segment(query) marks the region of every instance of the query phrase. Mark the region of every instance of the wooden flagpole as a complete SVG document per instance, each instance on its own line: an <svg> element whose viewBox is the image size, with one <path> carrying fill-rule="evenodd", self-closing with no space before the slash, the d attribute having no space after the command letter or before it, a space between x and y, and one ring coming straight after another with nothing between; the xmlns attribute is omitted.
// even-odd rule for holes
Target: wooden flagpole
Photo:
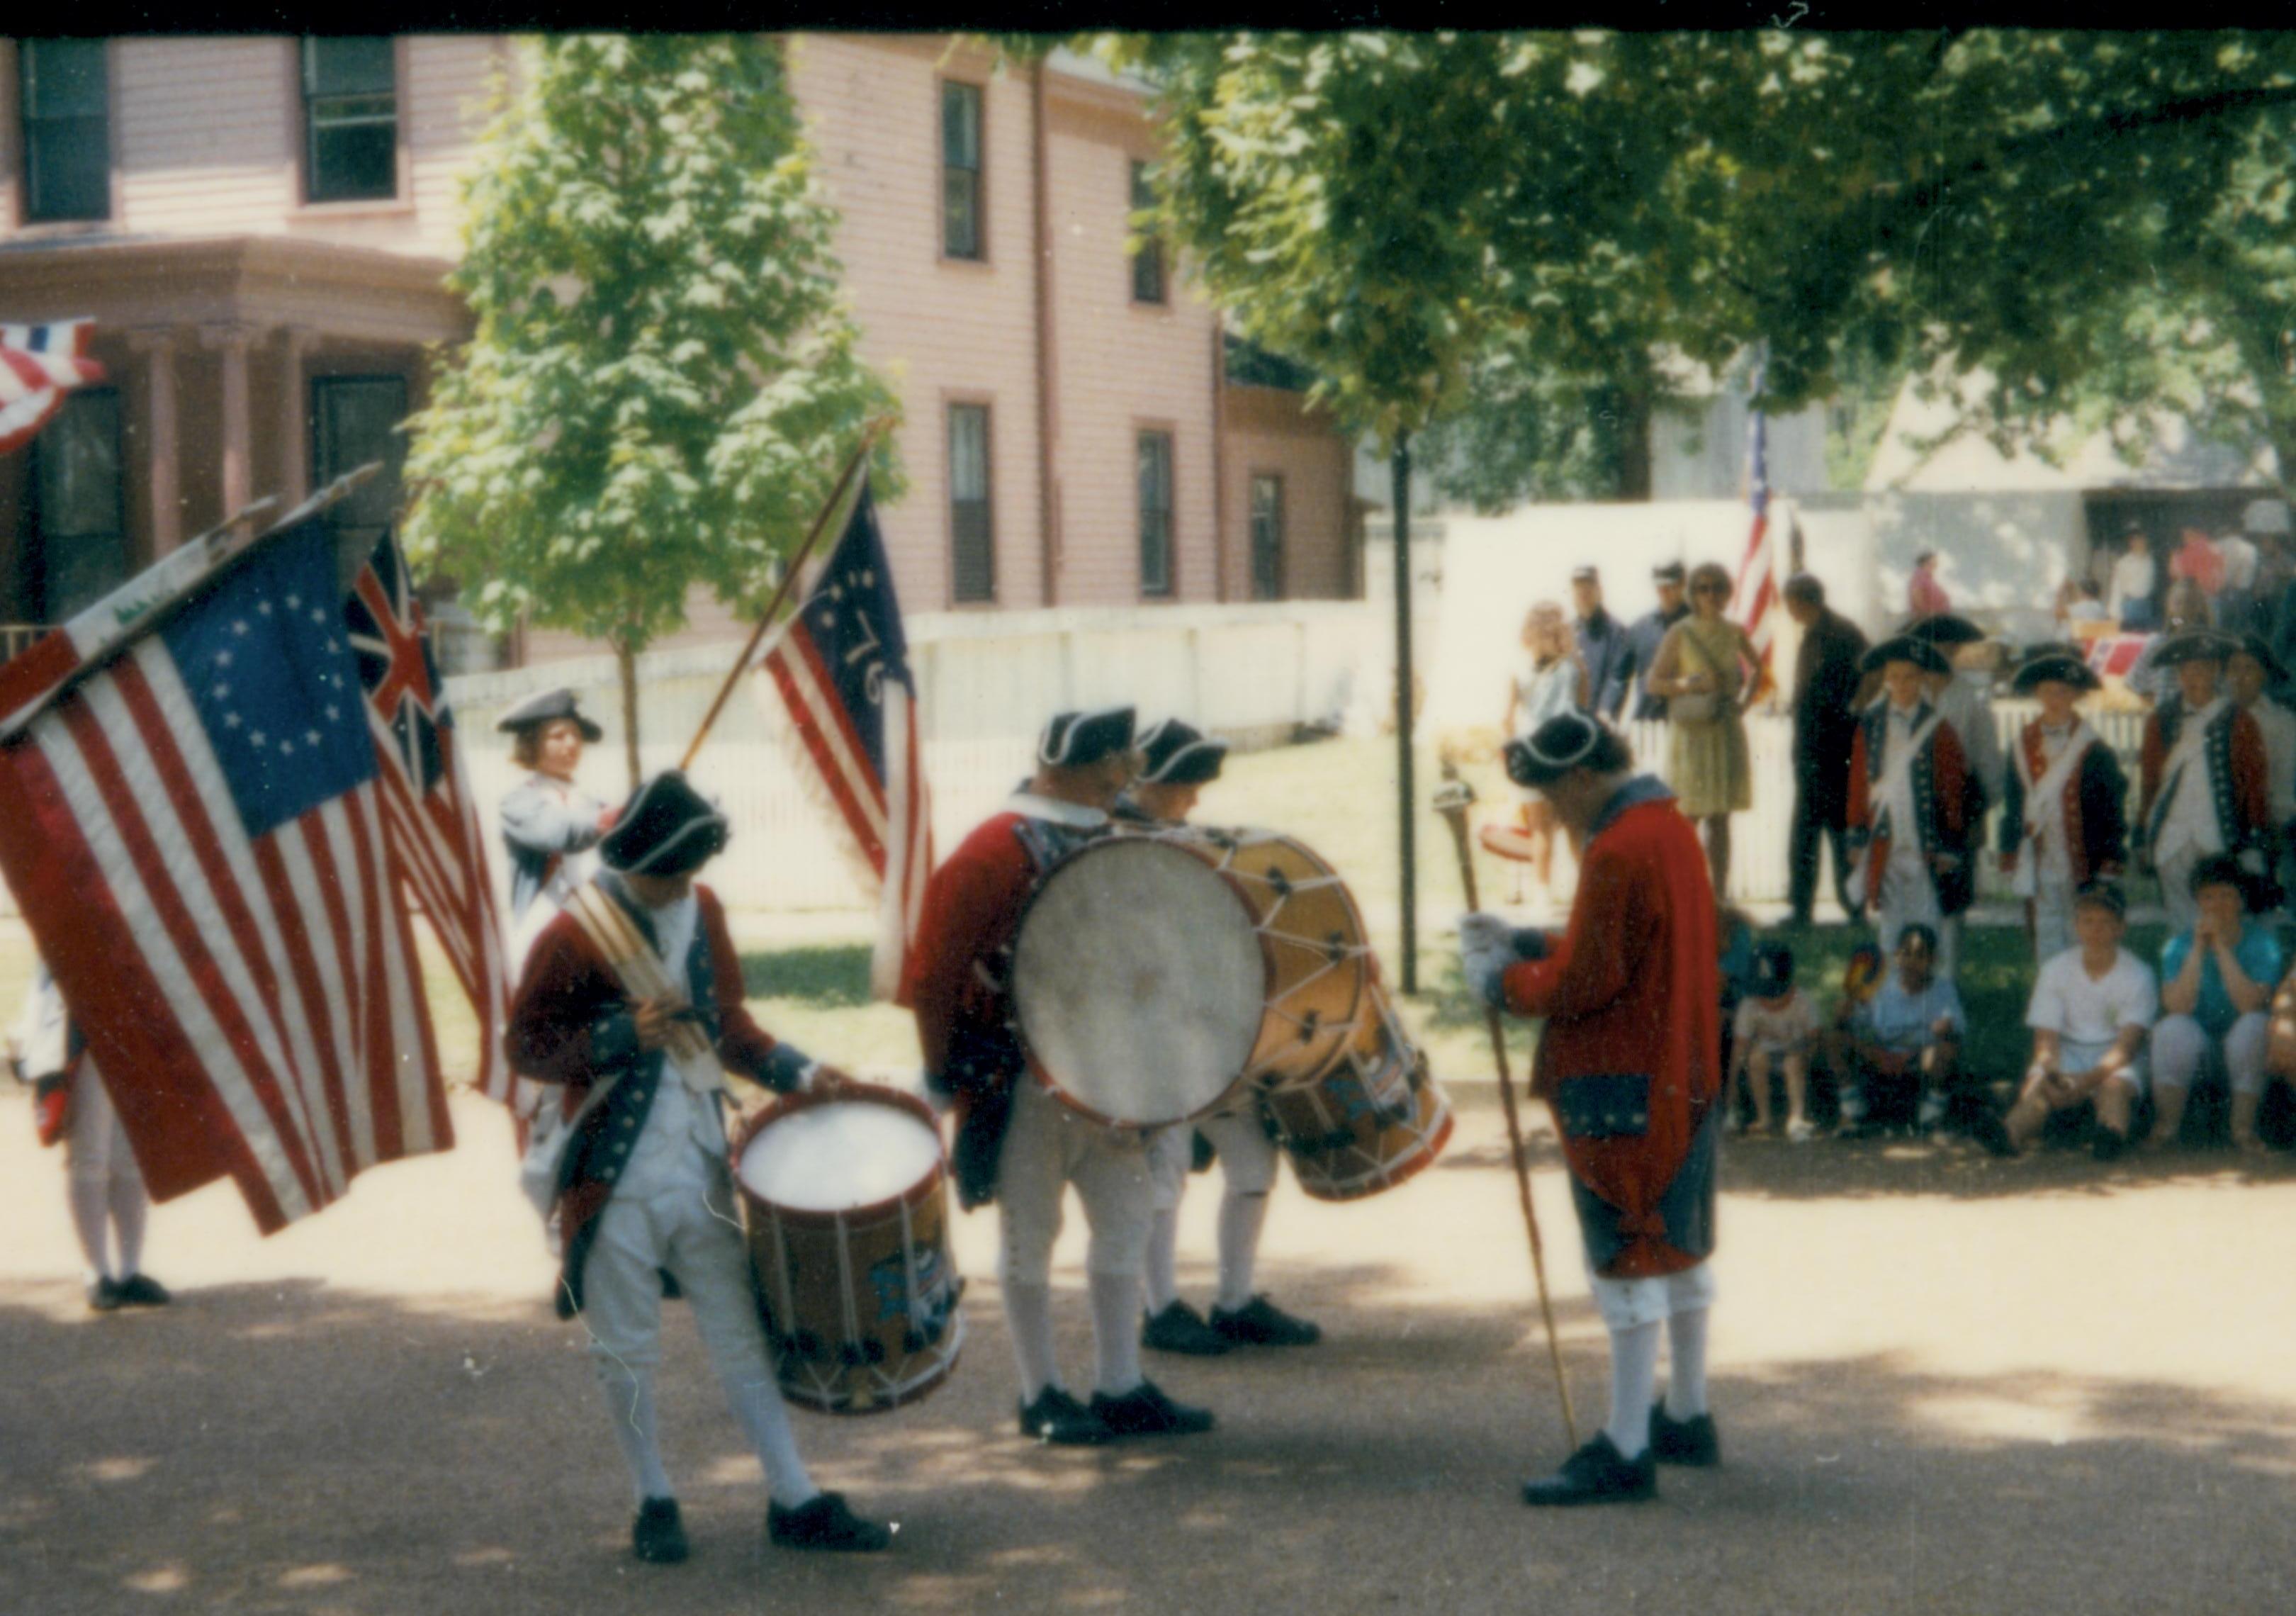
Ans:
<svg viewBox="0 0 2296 1616"><path fill-rule="evenodd" d="M830 496L815 520L802 544L792 556L779 586L767 605L753 631L707 711L679 766L681 771L689 770L740 678L798 582L803 565L845 499L879 438L893 424L893 417L886 415L873 419L865 429L860 444L844 467Z"/></svg>

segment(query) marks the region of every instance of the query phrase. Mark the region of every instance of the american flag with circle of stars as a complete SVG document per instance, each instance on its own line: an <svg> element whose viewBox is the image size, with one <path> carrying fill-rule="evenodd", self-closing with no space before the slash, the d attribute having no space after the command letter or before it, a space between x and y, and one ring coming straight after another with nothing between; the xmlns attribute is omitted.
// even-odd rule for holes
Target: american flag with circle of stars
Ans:
<svg viewBox="0 0 2296 1616"><path fill-rule="evenodd" d="M929 801L916 726L916 690L884 542L865 479L846 528L800 607L761 661L762 676L753 687L762 705L787 713L783 730L801 777L815 784L879 902L879 925L873 963L873 989L881 998L893 998L905 972L932 864Z"/></svg>
<svg viewBox="0 0 2296 1616"><path fill-rule="evenodd" d="M186 597L164 602L150 628L110 651L0 752L0 863L119 1113L153 1194L161 1201L230 1176L266 1233L332 1203L365 1167L451 1145L444 1089L381 791L383 771L342 614L332 530L315 516L263 540Z"/></svg>

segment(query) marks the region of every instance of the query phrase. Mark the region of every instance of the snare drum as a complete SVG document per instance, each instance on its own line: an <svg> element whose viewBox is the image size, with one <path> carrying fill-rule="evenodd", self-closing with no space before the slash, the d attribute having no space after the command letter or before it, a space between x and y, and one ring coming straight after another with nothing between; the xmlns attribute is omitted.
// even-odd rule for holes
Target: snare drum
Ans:
<svg viewBox="0 0 2296 1616"><path fill-rule="evenodd" d="M1375 1001L1374 1011L1343 1058L1313 1084L1271 1090L1264 1102L1304 1192L1321 1200L1340 1201L1365 1197L1404 1182L1432 1161L1447 1143L1455 1125L1451 1109L1420 1051L1410 1044L1385 1003Z"/></svg>
<svg viewBox="0 0 2296 1616"><path fill-rule="evenodd" d="M822 1413L857 1414L884 1411L922 1399L948 1378L963 1345L962 1289L948 1244L946 1178L940 1140L930 1109L911 1096L875 1086L849 1085L836 1095L791 1095L762 1109L742 1128L733 1153L759 1308L785 1399Z"/></svg>

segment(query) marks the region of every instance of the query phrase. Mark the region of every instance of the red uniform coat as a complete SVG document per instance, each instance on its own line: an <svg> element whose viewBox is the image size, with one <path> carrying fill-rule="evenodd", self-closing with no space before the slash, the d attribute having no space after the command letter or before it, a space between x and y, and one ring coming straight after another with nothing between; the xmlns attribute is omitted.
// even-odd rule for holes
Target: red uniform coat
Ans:
<svg viewBox="0 0 2296 1616"><path fill-rule="evenodd" d="M562 913L539 934L529 955L512 1005L505 1041L512 1070L538 1081L561 1086L562 1117L571 1120L600 1081L618 1076L612 1090L584 1117L562 1166L557 1205L565 1244L558 1310L566 1317L581 1307L583 1266L596 1226L652 1104L666 1063L660 1053L639 1049L627 991L571 915ZM693 889L700 911L686 968L685 988L723 1066L780 1090L793 1087L804 1060L760 1028L744 1009L742 976L720 902L708 887ZM651 930L644 916L624 905L643 935Z"/></svg>
<svg viewBox="0 0 2296 1616"><path fill-rule="evenodd" d="M1966 910L1974 898L1974 848L1982 830L1983 794L1969 767L1966 750L1950 720L1935 723L1911 766L1911 781L1921 850L1927 858L1943 915L1954 916ZM1877 902L1895 836L1906 833L1906 826L1890 825L1886 835L1876 824L1883 807L1880 792L1890 704L1886 698L1871 704L1860 716L1850 755L1848 820L1852 853L1865 860L1865 889L1870 904ZM1925 700L1915 709L1917 726L1935 710Z"/></svg>
<svg viewBox="0 0 2296 1616"><path fill-rule="evenodd" d="M2226 851L2236 855L2251 847L2268 843L2272 832L2267 760L2261 731L2251 715L2226 701L2213 717L2201 752ZM2146 719L2140 752L2139 844L2150 851L2168 808L2161 797L2167 760L2177 743L2187 716L2180 699L2164 702Z"/></svg>
<svg viewBox="0 0 2296 1616"><path fill-rule="evenodd" d="M1702 1261L1712 1251L1713 1133L1720 1083L1718 946L1710 879L1695 833L1662 787L1646 777L1631 781L1596 819L1588 838L1568 929L1545 958L1512 964L1503 978L1507 1006L1518 1014L1547 1018L1534 1066L1532 1092L1549 1099L1577 1192L1582 1227L1597 1273L1621 1280L1678 1272Z"/></svg>

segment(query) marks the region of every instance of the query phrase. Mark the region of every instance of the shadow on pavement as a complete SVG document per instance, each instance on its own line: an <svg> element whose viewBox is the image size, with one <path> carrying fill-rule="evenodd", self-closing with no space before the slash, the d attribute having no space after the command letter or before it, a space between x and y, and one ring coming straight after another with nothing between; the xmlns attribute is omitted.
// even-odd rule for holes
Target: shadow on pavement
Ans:
<svg viewBox="0 0 2296 1616"><path fill-rule="evenodd" d="M2285 1610L2284 1538L2296 1465L2296 1415L2185 1387L2063 1375L1939 1379L1879 1357L1723 1376L1715 1393L1728 1465L1718 1473L1666 1472L1656 1506L1534 1515L1516 1501L1520 1481L1564 1453L1544 1349L1524 1311L1397 1304L1411 1276L1375 1264L1343 1269L1275 1265L1273 1285L1329 1332L1319 1349L1147 1363L1168 1390L1216 1408L1223 1426L1210 1436L1085 1451L1037 1448L1013 1434L1011 1364L991 1283L970 1295L968 1356L947 1389L914 1408L871 1420L797 1419L816 1478L901 1525L893 1553L865 1560L804 1559L762 1545L763 1490L686 1325L673 1308L662 1376L665 1447L696 1552L683 1568L641 1568L627 1556L628 1499L578 1333L532 1305L447 1295L410 1302L306 1282L190 1291L167 1311L90 1318L70 1284L14 1284L0 1305L0 1346L13 1382L0 1425L0 1606L41 1616L160 1610L329 1616L775 1611L1464 1612L1631 1608L1695 1597L1702 1611L2170 1610ZM1581 1299L1563 1308L1564 1341L1582 1423L1599 1421L1605 1386L1600 1331ZM1058 1298L1063 1364L1088 1361L1078 1286Z"/></svg>

